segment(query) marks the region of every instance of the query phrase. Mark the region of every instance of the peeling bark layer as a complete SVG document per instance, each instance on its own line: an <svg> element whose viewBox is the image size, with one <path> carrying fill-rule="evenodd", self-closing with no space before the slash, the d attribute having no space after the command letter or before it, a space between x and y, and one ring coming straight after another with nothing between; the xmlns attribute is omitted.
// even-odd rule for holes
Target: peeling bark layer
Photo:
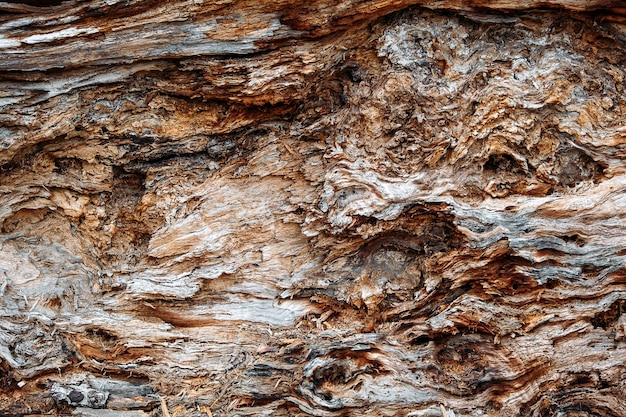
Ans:
<svg viewBox="0 0 626 417"><path fill-rule="evenodd" d="M626 255L625 130L626 25L620 1L465 2L461 1L276 1L169 2L48 2L48 7L0 2L0 295L0 415L144 416L148 415L327 416L553 416L625 416Z"/></svg>

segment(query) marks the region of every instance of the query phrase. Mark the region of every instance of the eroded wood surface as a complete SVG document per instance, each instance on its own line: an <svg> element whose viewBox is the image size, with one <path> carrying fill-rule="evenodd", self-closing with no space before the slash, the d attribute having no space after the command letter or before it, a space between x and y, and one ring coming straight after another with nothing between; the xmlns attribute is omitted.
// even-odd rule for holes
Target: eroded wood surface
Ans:
<svg viewBox="0 0 626 417"><path fill-rule="evenodd" d="M626 415L625 337L626 187L624 100L626 27L620 1L319 1L121 2L110 0L30 5L0 2L0 315L0 415L148 416L269 416L621 416Z"/></svg>

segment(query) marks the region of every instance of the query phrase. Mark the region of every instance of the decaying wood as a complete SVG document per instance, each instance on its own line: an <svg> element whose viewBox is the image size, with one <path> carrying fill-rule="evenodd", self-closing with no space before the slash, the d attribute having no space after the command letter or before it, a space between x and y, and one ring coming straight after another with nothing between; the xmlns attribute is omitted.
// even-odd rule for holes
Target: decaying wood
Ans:
<svg viewBox="0 0 626 417"><path fill-rule="evenodd" d="M626 182L625 145L626 10L621 1L320 0L316 1L104 1L0 3L0 295L0 415L148 416L365 416L626 416L626 314Z"/></svg>

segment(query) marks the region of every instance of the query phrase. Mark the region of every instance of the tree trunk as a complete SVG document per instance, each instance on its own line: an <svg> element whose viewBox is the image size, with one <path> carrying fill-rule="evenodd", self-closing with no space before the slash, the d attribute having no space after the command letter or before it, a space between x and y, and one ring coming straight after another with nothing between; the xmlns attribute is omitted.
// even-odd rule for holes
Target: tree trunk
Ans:
<svg viewBox="0 0 626 417"><path fill-rule="evenodd" d="M626 416L626 162L626 9L620 0L481 1L457 0L160 1L154 0L0 3L0 346L0 415L145 416Z"/></svg>

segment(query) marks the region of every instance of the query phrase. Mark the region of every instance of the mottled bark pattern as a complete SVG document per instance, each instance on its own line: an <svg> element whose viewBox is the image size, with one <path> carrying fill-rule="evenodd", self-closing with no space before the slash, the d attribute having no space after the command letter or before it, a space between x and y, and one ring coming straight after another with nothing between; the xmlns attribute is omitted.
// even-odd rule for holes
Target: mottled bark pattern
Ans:
<svg viewBox="0 0 626 417"><path fill-rule="evenodd" d="M446 1L408 0L210 1L72 1L0 3L0 391L0 415L143 416L626 416L626 160L626 11L620 1Z"/></svg>

